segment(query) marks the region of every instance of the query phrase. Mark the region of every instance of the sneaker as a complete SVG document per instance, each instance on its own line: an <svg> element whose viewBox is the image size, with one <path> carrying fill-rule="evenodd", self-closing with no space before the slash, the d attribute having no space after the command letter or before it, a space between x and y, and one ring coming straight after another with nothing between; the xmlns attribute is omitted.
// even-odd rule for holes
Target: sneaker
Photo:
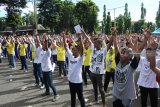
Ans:
<svg viewBox="0 0 160 107"><path fill-rule="evenodd" d="M24 70L24 72L29 72L26 70Z"/></svg>
<svg viewBox="0 0 160 107"><path fill-rule="evenodd" d="M16 70L16 67L14 67L10 69Z"/></svg>
<svg viewBox="0 0 160 107"><path fill-rule="evenodd" d="M40 89L42 89L46 86L42 85L41 84Z"/></svg>
<svg viewBox="0 0 160 107"><path fill-rule="evenodd" d="M36 83L35 83L31 86L38 87L40 85Z"/></svg>
<svg viewBox="0 0 160 107"><path fill-rule="evenodd" d="M50 95L50 92L46 92L41 95L41 96L45 96Z"/></svg>
<svg viewBox="0 0 160 107"><path fill-rule="evenodd" d="M98 102L100 101L93 101L95 102L90 102L88 106L92 106L100 103Z"/></svg>
<svg viewBox="0 0 160 107"><path fill-rule="evenodd" d="M90 100L86 98L84 100L86 103Z"/></svg>
<svg viewBox="0 0 160 107"><path fill-rule="evenodd" d="M24 70L22 68L18 70Z"/></svg>
<svg viewBox="0 0 160 107"><path fill-rule="evenodd" d="M57 101L60 97L61 96L58 95L54 96L53 101L53 102Z"/></svg>

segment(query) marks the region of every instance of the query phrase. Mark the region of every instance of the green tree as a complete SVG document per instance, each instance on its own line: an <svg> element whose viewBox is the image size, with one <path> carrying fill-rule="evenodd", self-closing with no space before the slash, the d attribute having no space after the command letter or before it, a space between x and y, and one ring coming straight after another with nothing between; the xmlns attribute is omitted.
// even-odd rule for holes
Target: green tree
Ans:
<svg viewBox="0 0 160 107"><path fill-rule="evenodd" d="M71 32L73 32L74 25L77 23L77 19L76 19L74 11L75 7L75 5L72 1L66 0L63 2L62 12L60 20L60 29Z"/></svg>
<svg viewBox="0 0 160 107"><path fill-rule="evenodd" d="M23 21L23 25L34 25L35 23L35 19L34 12L29 11L31 12L27 13L24 13L26 14L22 17Z"/></svg>
<svg viewBox="0 0 160 107"><path fill-rule="evenodd" d="M54 33L59 33L60 31L59 27L61 14L62 6L62 1L58 0L46 0L48 1L44 0L41 0L38 6L39 10L38 9L40 16L43 16L44 18L44 26L49 27L52 33L53 33L54 30L56 32Z"/></svg>
<svg viewBox="0 0 160 107"><path fill-rule="evenodd" d="M112 24L111 19L110 12L108 12L107 19L107 21L105 29L106 32L104 32L108 35L111 34L111 30Z"/></svg>
<svg viewBox="0 0 160 107"><path fill-rule="evenodd" d="M6 21L8 26L9 24L10 28L11 26L13 31L15 34L16 29L20 26L22 25L22 18L20 13L18 12L10 12L12 13L8 13L7 16Z"/></svg>
<svg viewBox="0 0 160 107"><path fill-rule="evenodd" d="M147 28L148 28L153 32L155 29L155 24L151 22L148 22L147 24Z"/></svg>
<svg viewBox="0 0 160 107"><path fill-rule="evenodd" d="M141 20L144 20L146 15L146 8L144 8L144 4L142 2L141 7Z"/></svg>
<svg viewBox="0 0 160 107"><path fill-rule="evenodd" d="M135 33L140 33L141 31L141 23L142 22L139 21L135 22L133 28L134 26L133 31Z"/></svg>
<svg viewBox="0 0 160 107"><path fill-rule="evenodd" d="M5 17L0 17L0 31L3 31L5 29L6 25L6 21Z"/></svg>
<svg viewBox="0 0 160 107"><path fill-rule="evenodd" d="M124 25L124 16L123 15L119 15L115 20L116 20L117 29L119 34L122 34L123 33Z"/></svg>
<svg viewBox="0 0 160 107"><path fill-rule="evenodd" d="M102 28L102 32L105 33L106 33L106 26L107 22L106 9L106 5L104 5L103 10L104 8L103 17L103 22L102 26L103 24Z"/></svg>
<svg viewBox="0 0 160 107"><path fill-rule="evenodd" d="M124 33L128 28L129 32L131 28L131 19L130 12L128 12L128 4L126 2L125 6L124 19Z"/></svg>
<svg viewBox="0 0 160 107"><path fill-rule="evenodd" d="M99 10L95 3L90 0L83 0L81 1L76 4L75 11L77 13L75 13L78 20L78 23L83 26L85 30L87 30L88 33L96 32L94 31L97 29L98 25L98 19L97 21L98 13Z"/></svg>
<svg viewBox="0 0 160 107"><path fill-rule="evenodd" d="M156 24L159 29L160 25L160 0L159 2L159 8L157 12L156 19Z"/></svg>
<svg viewBox="0 0 160 107"><path fill-rule="evenodd" d="M21 11L23 7L24 9L25 7L27 2L25 1L27 0L1 0L0 3L0 5L6 6L5 10L7 11L7 16L6 21L8 26L12 27L13 32L15 33L17 27L21 25L22 25Z"/></svg>

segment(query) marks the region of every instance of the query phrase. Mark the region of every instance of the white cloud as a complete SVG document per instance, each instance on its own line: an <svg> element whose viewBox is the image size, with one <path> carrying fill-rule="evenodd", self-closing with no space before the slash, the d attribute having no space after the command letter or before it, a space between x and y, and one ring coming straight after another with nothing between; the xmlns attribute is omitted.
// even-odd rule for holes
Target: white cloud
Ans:
<svg viewBox="0 0 160 107"><path fill-rule="evenodd" d="M23 13L29 13L29 11L33 11L34 9L33 10L33 5L30 1L28 4L27 2L27 6L24 10L23 8Z"/></svg>

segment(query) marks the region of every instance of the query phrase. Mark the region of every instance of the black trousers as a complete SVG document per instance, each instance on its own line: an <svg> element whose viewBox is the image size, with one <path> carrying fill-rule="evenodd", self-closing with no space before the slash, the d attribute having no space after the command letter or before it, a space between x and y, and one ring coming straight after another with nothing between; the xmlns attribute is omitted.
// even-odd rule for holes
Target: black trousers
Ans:
<svg viewBox="0 0 160 107"><path fill-rule="evenodd" d="M85 107L85 103L83 93L83 83L73 83L69 82L70 91L71 99L71 107L75 107L76 105L76 93L78 95L78 99L79 99L81 106L81 107Z"/></svg>
<svg viewBox="0 0 160 107"><path fill-rule="evenodd" d="M103 84L103 74L95 74L91 72L91 79L93 86L95 98L95 101L98 101L98 89L99 87L99 91L101 95L103 105L104 103L105 105L105 94Z"/></svg>
<svg viewBox="0 0 160 107"><path fill-rule="evenodd" d="M123 105L121 100L119 99L117 99L117 100L113 102L113 107L124 107L124 105Z"/></svg>
<svg viewBox="0 0 160 107"><path fill-rule="evenodd" d="M150 97L151 107L158 107L158 88L147 88L140 86L141 100L141 106L143 107L147 107L147 101L148 93Z"/></svg>
<svg viewBox="0 0 160 107"><path fill-rule="evenodd" d="M87 72L90 79L90 72L89 67L91 66L84 66L83 64L82 69L82 73L83 81L86 86L88 85L87 78Z"/></svg>
<svg viewBox="0 0 160 107"><path fill-rule="evenodd" d="M106 72L105 74L104 87L104 91L107 92L107 90L111 77L114 85L114 72Z"/></svg>

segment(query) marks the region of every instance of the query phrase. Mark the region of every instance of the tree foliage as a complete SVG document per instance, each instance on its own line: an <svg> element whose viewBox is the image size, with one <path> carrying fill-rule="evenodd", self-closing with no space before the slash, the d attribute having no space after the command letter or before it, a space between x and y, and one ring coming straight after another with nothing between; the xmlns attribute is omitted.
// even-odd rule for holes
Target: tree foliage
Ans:
<svg viewBox="0 0 160 107"><path fill-rule="evenodd" d="M26 7L26 2L27 4L26 0L1 0L0 3L0 5L6 6L5 10L7 11L7 16L6 21L8 26L12 27L13 32L15 32L16 28L21 25L22 25L21 10L21 9Z"/></svg>
<svg viewBox="0 0 160 107"><path fill-rule="evenodd" d="M34 25L35 23L35 19L34 12L33 12L29 11L31 12L25 14L22 18L23 22L23 25Z"/></svg>
<svg viewBox="0 0 160 107"><path fill-rule="evenodd" d="M61 14L62 2L59 0L46 0L48 1L44 0L41 0L39 6L38 4L39 11L38 9L40 16L43 16L44 18L44 26L48 26L50 28L51 32L56 31L56 33L59 32L58 26L59 26Z"/></svg>
<svg viewBox="0 0 160 107"><path fill-rule="evenodd" d="M22 19L21 14L17 12L12 12L14 13L9 13L7 16L7 17L6 21L9 26L12 27L13 32L15 33L16 29L20 26L22 25Z"/></svg>
<svg viewBox="0 0 160 107"><path fill-rule="evenodd" d="M115 20L116 20L117 29L119 34L122 34L123 32L124 27L123 29L124 26L124 19L123 15L119 15Z"/></svg>
<svg viewBox="0 0 160 107"><path fill-rule="evenodd" d="M60 21L60 26L61 24L60 28L61 27L60 29L70 32L74 33L73 32L73 29L75 24L77 23L77 19L76 19L74 11L75 7L75 4L73 2L66 0L63 2L62 13Z"/></svg>
<svg viewBox="0 0 160 107"><path fill-rule="evenodd" d="M78 20L78 23L84 27L84 29L86 29L88 33L96 32L95 31L95 30L98 24L97 18L98 16L98 12L99 10L95 3L90 0L83 0L79 2L76 4L75 10L75 14Z"/></svg>
<svg viewBox="0 0 160 107"><path fill-rule="evenodd" d="M141 20L144 20L146 15L146 8L144 8L144 4L142 2L141 7Z"/></svg>
<svg viewBox="0 0 160 107"><path fill-rule="evenodd" d="M104 10L103 15L102 28L102 32L105 33L106 33L106 25L107 21L106 10L106 5L104 5L103 10Z"/></svg>
<svg viewBox="0 0 160 107"><path fill-rule="evenodd" d="M111 29L112 25L110 13L109 11L107 17L107 22L105 28L105 32L107 35L111 34Z"/></svg>
<svg viewBox="0 0 160 107"><path fill-rule="evenodd" d="M159 29L160 25L160 1L159 3L159 8L157 12L156 19L156 24Z"/></svg>
<svg viewBox="0 0 160 107"><path fill-rule="evenodd" d="M128 4L126 2L125 6L124 19L124 33L128 28L129 32L131 28L131 19L130 12L128 12Z"/></svg>

